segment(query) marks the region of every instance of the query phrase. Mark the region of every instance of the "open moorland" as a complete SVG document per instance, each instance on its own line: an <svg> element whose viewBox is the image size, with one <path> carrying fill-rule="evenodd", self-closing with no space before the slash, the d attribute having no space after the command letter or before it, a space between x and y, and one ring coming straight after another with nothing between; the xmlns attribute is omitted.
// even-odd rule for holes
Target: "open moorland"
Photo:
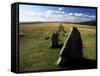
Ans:
<svg viewBox="0 0 100 76"><path fill-rule="evenodd" d="M83 42L83 57L89 59L95 60L96 58L96 26L83 25L67 23L60 23L59 22L57 23L38 23L24 24L20 24L19 27L19 40L20 38L19 47L19 66L20 66L19 70L22 71L36 71L41 70L56 69L60 69L57 65L57 61L59 57L59 55L61 48L51 49L50 46L50 37L52 33L57 31L60 25L61 24L64 28L66 32L67 33L59 32L59 44L63 44L67 35L70 31L71 28L73 27L77 27L81 34L81 35Z"/></svg>

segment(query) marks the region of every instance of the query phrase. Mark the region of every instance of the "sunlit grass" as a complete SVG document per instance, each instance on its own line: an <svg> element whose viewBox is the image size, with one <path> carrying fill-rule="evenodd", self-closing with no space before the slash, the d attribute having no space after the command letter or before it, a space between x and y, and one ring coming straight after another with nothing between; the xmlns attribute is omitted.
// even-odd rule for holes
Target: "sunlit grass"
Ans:
<svg viewBox="0 0 100 76"><path fill-rule="evenodd" d="M40 70L55 69L59 69L59 68L56 64L57 60L59 56L60 51L60 47L59 49L50 49L49 47L50 43L50 39L46 40L44 38L49 36L49 38L52 33L57 31L60 24L61 23L39 23L37 24L30 24L20 25L19 28L19 35L22 35L20 36L19 57L19 66L20 66L19 70L22 71L31 71ZM96 31L95 26L82 25L72 24L62 23L66 32L65 35L65 36L60 35L59 40L60 38L60 43L62 43L62 45L65 39L65 37L68 33L72 27L77 27L79 30L81 34L83 42L83 56L84 58L93 59L95 60L96 58Z"/></svg>

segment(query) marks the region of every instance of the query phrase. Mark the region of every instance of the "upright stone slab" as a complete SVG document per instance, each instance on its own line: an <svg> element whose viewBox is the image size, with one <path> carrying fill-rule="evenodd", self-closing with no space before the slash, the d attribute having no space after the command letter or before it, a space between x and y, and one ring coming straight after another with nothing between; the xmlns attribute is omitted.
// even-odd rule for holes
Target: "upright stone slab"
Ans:
<svg viewBox="0 0 100 76"><path fill-rule="evenodd" d="M65 33L64 27L63 27L61 23L59 27L59 32L64 32Z"/></svg>
<svg viewBox="0 0 100 76"><path fill-rule="evenodd" d="M58 32L54 33L52 33L50 40L50 48L57 48L58 46Z"/></svg>
<svg viewBox="0 0 100 76"><path fill-rule="evenodd" d="M67 66L67 63L72 60L75 60L83 58L82 57L82 40L81 35L79 31L76 27L73 27L67 37L64 43L60 53L60 56L57 63L59 66Z"/></svg>

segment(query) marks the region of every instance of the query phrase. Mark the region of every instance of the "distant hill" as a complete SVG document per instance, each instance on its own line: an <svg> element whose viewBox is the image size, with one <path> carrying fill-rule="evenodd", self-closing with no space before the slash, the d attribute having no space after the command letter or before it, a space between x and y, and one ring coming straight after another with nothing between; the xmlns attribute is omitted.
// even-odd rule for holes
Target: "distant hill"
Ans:
<svg viewBox="0 0 100 76"><path fill-rule="evenodd" d="M65 23L78 24L85 25L96 26L97 22L96 24L96 21L92 21L80 22L44 22L38 21L36 22L21 22L18 24L32 24L45 23Z"/></svg>
<svg viewBox="0 0 100 76"><path fill-rule="evenodd" d="M76 24L87 25L96 26L97 25L96 21L89 21L85 22L78 22L73 24Z"/></svg>
<svg viewBox="0 0 100 76"><path fill-rule="evenodd" d="M35 24L42 23L44 22L19 22L19 24Z"/></svg>

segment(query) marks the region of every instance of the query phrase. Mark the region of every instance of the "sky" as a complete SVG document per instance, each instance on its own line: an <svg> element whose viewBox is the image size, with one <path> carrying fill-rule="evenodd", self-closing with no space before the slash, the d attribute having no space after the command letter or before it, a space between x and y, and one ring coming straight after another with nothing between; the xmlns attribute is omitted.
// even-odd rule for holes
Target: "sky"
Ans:
<svg viewBox="0 0 100 76"><path fill-rule="evenodd" d="M96 9L92 8L85 8L71 7L54 6L45 6L37 5L39 6L35 5L19 5L19 22L39 22L37 21L42 22L83 22L96 20Z"/></svg>

